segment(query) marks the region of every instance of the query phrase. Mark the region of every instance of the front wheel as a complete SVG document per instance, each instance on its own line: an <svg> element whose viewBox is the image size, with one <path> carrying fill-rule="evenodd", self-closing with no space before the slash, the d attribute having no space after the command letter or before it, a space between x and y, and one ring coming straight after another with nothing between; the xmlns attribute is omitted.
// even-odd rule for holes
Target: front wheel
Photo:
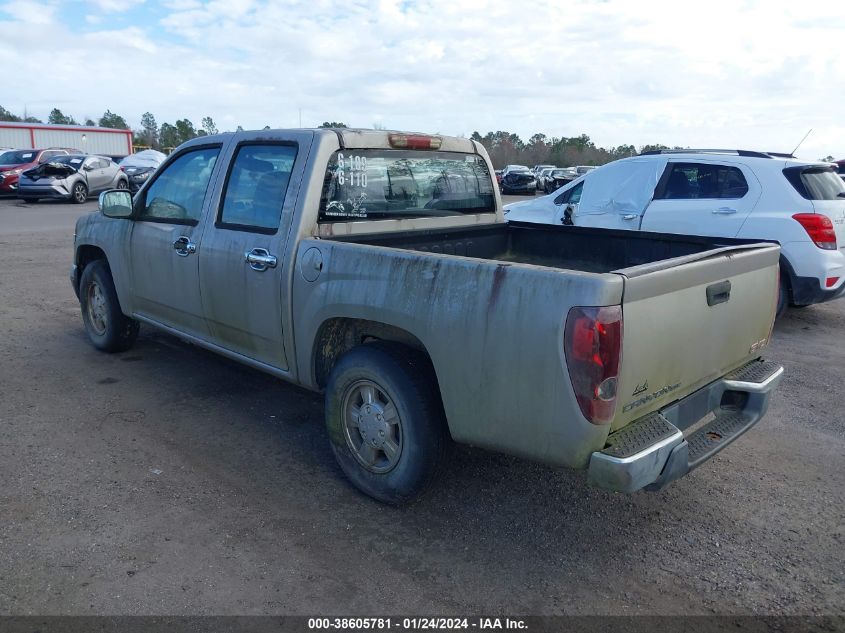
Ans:
<svg viewBox="0 0 845 633"><path fill-rule="evenodd" d="M86 185L82 182L78 182L73 185L71 193L71 200L73 203L80 204L86 202L88 194L88 190Z"/></svg>
<svg viewBox="0 0 845 633"><path fill-rule="evenodd" d="M399 505L418 497L435 478L444 462L449 438L433 368L425 355L404 346L381 342L358 346L344 354L332 370L326 390L326 423L332 450L339 465L352 484L364 493L384 503Z"/></svg>
<svg viewBox="0 0 845 633"><path fill-rule="evenodd" d="M139 331L139 322L124 315L121 310L109 267L104 260L96 260L85 267L80 280L79 297L84 325L89 338L96 348L108 352L120 352L128 350L134 343Z"/></svg>
<svg viewBox="0 0 845 633"><path fill-rule="evenodd" d="M125 180L119 180L116 185L117 190L124 190L128 189L128 182Z"/></svg>

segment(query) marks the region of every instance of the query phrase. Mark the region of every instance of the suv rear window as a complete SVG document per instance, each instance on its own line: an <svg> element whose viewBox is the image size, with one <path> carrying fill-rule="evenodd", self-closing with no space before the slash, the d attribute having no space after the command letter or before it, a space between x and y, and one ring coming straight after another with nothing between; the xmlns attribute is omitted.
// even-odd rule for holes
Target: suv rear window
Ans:
<svg viewBox="0 0 845 633"><path fill-rule="evenodd" d="M838 176L832 168L822 167L799 167L787 168L783 170L785 176L799 194L806 199L813 200L833 200L842 199L841 193L845 192L845 182Z"/></svg>
<svg viewBox="0 0 845 633"><path fill-rule="evenodd" d="M338 151L330 159L326 174L319 214L319 222L340 222L356 220L458 215L474 213L493 213L495 209L495 198L492 178L483 159L479 155L448 152L373 149Z"/></svg>

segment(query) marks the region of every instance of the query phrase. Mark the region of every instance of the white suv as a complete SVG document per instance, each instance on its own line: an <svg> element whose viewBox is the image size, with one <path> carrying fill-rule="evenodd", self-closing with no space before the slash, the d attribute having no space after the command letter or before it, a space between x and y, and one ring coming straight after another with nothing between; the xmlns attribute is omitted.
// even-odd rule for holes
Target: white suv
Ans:
<svg viewBox="0 0 845 633"><path fill-rule="evenodd" d="M736 150L662 150L612 162L573 181L547 196L505 206L507 220L720 237L773 240L780 243L782 273L779 312L788 305L803 306L845 296L845 184L830 164L801 161L790 155Z"/></svg>

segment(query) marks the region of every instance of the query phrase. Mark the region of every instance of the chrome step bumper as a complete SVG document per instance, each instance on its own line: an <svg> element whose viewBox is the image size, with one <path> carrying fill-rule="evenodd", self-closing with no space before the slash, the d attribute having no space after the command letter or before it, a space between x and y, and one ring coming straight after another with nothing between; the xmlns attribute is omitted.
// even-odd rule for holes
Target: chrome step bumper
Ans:
<svg viewBox="0 0 845 633"><path fill-rule="evenodd" d="M605 448L592 454L588 469L588 479L595 485L615 491L632 492L640 489L657 490L689 472L719 452L758 422L766 412L771 394L780 382L784 370L779 364L755 360L673 404L633 422L609 436ZM712 412L716 417L685 437L684 432Z"/></svg>

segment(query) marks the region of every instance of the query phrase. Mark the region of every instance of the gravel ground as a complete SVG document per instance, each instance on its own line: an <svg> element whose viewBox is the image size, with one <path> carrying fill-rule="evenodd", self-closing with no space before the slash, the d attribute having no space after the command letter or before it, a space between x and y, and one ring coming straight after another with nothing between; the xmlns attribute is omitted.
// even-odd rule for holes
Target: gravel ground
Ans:
<svg viewBox="0 0 845 633"><path fill-rule="evenodd" d="M442 482L419 503L404 509L386 508L356 493L343 479L331 456L322 422L322 398L145 328L134 350L118 355L99 354L87 341L68 277L74 217L94 207L0 201L0 586L0 614L399 614L418 613L598 614L845 614L843 543L845 473L843 420L845 301L791 311L777 323L767 357L785 364L787 374L764 421L717 457L663 492L618 495L587 487L583 473L559 470L473 449L458 448Z"/></svg>

